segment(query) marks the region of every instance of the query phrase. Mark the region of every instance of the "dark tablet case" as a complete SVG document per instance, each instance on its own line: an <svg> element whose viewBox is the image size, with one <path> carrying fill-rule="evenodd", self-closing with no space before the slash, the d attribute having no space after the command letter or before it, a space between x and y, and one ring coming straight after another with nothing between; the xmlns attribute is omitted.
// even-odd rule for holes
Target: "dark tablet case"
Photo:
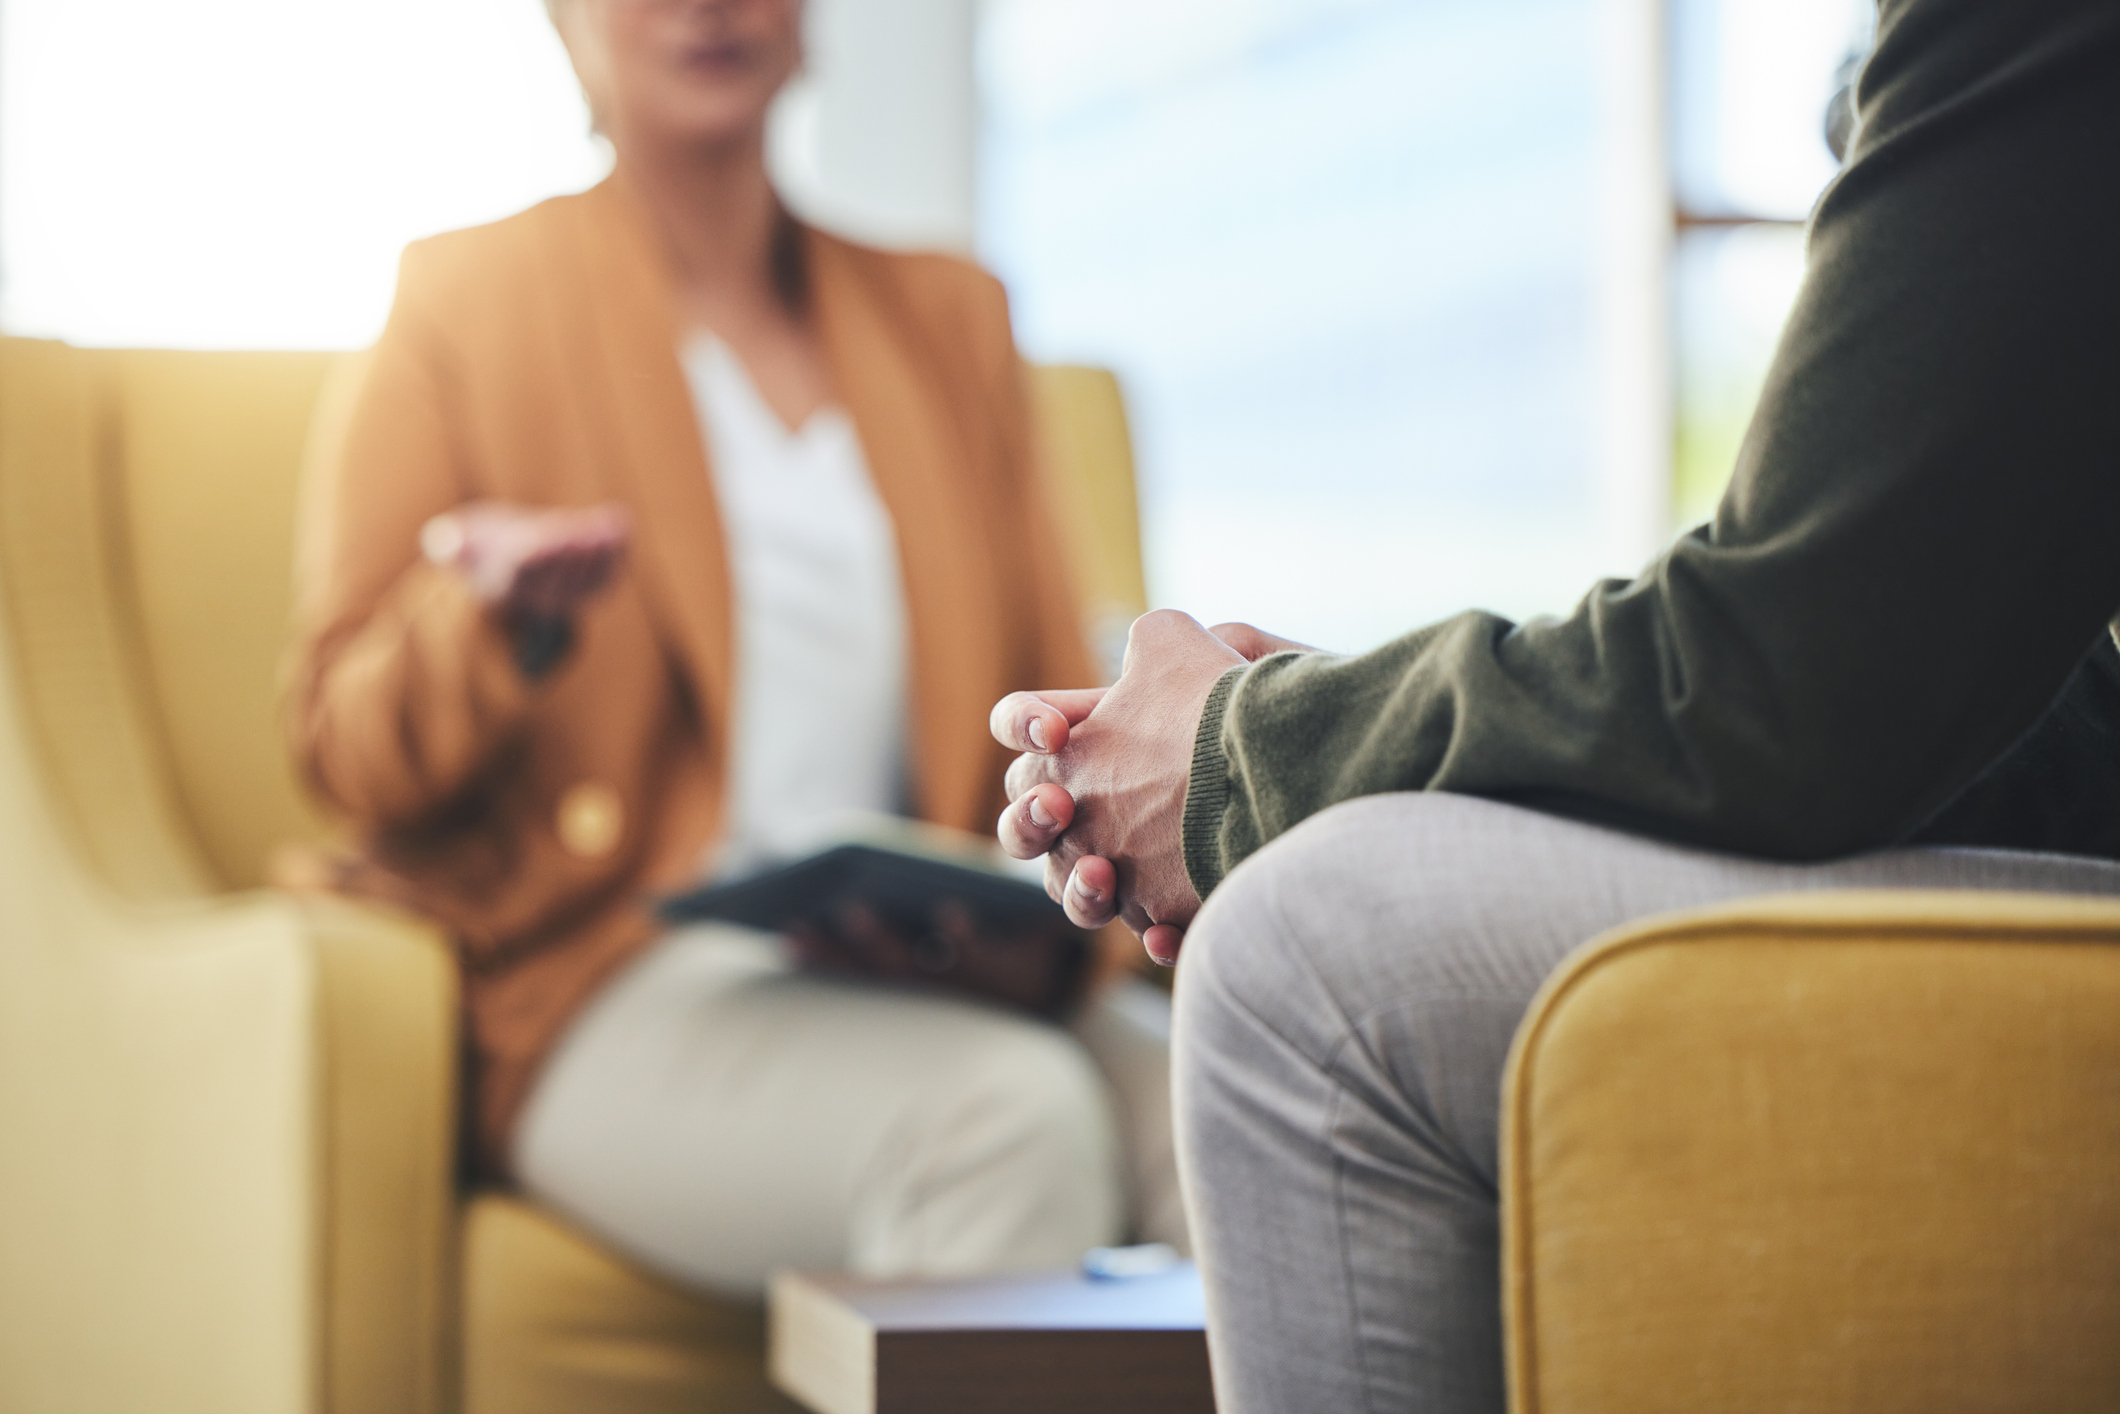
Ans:
<svg viewBox="0 0 2120 1414"><path fill-rule="evenodd" d="M963 904L984 924L1003 927L1058 916L1060 910L1036 883L994 871L869 844L849 843L734 881L714 884L661 900L656 911L665 922L675 924L713 920L778 931L798 921L827 915L848 904L866 904L887 919L923 924L937 905L949 901Z"/></svg>

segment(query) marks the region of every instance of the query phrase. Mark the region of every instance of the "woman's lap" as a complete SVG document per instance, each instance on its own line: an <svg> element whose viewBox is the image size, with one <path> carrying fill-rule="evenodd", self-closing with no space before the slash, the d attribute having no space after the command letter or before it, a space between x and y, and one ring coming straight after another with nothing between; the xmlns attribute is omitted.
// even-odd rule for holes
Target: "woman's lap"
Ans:
<svg viewBox="0 0 2120 1414"><path fill-rule="evenodd" d="M700 929L673 934L605 989L561 1042L527 1108L516 1141L516 1166L527 1190L644 1262L682 1279L727 1290L755 1291L776 1266L938 1274L1073 1261L1085 1247L1114 1239L1121 1224L1119 1161L1109 1102L1089 1057L1067 1032L969 1001L837 981L789 971L767 939L732 931Z"/></svg>
<svg viewBox="0 0 2120 1414"><path fill-rule="evenodd" d="M1180 1157L1215 1318L1218 1395L1224 1410L1502 1409L1496 1171L1501 1074L1515 1028L1545 975L1582 941L1631 919L1756 893L1843 887L1982 887L2120 894L2120 865L2049 857L1954 851L1897 851L1823 866L1784 865L1691 851L1475 798L1395 794L1349 803L1305 822L1231 875L1190 932L1180 976L1176 1056Z"/></svg>

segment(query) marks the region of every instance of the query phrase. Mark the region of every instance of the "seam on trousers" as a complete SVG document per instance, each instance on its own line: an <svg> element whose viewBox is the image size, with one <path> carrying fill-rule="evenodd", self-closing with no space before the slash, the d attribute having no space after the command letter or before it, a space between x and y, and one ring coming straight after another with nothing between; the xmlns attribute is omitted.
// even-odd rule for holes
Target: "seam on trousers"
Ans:
<svg viewBox="0 0 2120 1414"><path fill-rule="evenodd" d="M1325 1056L1314 1062L1332 1094L1318 1137L1331 1163L1334 1209L1343 1284L1354 1327L1350 1335L1364 1411L1374 1411L1375 1383L1366 1361L1366 1318L1354 1274L1350 1242L1351 1224L1347 1207L1345 1167L1336 1140L1347 1092L1341 1069L1341 1058L1350 1044L1359 1045L1359 1034L1336 992L1325 981L1309 952L1304 934L1292 927L1281 904L1281 891L1277 888L1269 902L1272 925L1285 937L1298 944L1293 949L1299 964L1340 1021L1341 1035Z"/></svg>
<svg viewBox="0 0 2120 1414"><path fill-rule="evenodd" d="M1334 1213L1343 1285L1354 1325L1352 1345L1364 1414L1376 1414L1379 1389L1366 1360L1368 1319L1354 1271L1347 1192L1348 1167L1337 1139L1350 1090L1344 1075L1343 1058L1350 1049L1358 1051L1379 1075L1397 1077L1394 1068L1385 1064L1365 1040L1367 1025L1390 1013L1428 1002L1477 1001L1509 1003L1517 999L1513 992L1497 996L1490 986L1476 990L1462 985L1412 986L1353 1015L1341 1003L1336 990L1326 983L1307 947L1293 949L1301 966L1339 1019L1342 1034L1316 1065L1330 1089L1331 1099L1320 1137L1332 1166ZM1443 1110L1434 1096L1423 1092L1422 1103L1436 1136L1448 1142L1448 1155L1474 1184L1499 1201L1499 1194L1464 1153L1450 1127L1442 1122ZM1277 892L1270 905L1272 922L1285 936L1300 938L1304 935L1289 926ZM1409 1100L1394 1083L1393 1091L1401 1101ZM1530 994L1520 999L1528 1010ZM1248 1005L1245 1010L1264 1025Z"/></svg>
<svg viewBox="0 0 2120 1414"><path fill-rule="evenodd" d="M1343 1058L1350 1048L1359 1052L1380 1076L1394 1077L1392 1091L1403 1103L1410 1100L1397 1085L1396 1072L1367 1044L1365 1026L1386 1014L1430 1001L1497 1001L1490 987L1475 991L1461 985L1411 986L1363 1010L1357 1018L1342 1004L1337 989L1327 984L1308 946L1297 945L1290 951L1339 1021L1342 1035L1320 1060L1313 1062L1330 1088L1331 1100L1320 1137L1332 1166L1334 1205L1342 1278L1355 1328L1352 1343L1365 1414L1376 1411L1377 1383L1366 1361L1367 1316L1353 1269L1350 1220L1347 1204L1347 1165L1336 1141L1350 1088L1344 1076ZM1450 1127L1442 1123L1443 1110L1436 1097L1423 1091L1421 1104L1437 1137L1448 1143L1447 1155L1472 1182L1499 1201L1499 1195L1466 1155ZM1291 926L1283 909L1281 891L1276 888L1265 911L1283 937L1307 942L1305 933ZM1514 999L1513 993L1498 998L1505 1004ZM1531 993L1521 999L1528 1009Z"/></svg>
<svg viewBox="0 0 2120 1414"><path fill-rule="evenodd" d="M1313 968L1312 974L1343 1024L1342 1036L1323 1059L1313 1058L1308 1050L1268 1020L1225 982L1216 985L1221 1003L1241 1013L1262 1032L1280 1041L1291 1054L1315 1070L1333 1094L1314 1139L1331 1159L1333 1175L1334 1213L1340 1251L1342 1280L1346 1283L1348 1304L1359 1327L1360 1307L1356 1300L1346 1236L1348 1229L1343 1193L1342 1168L1332 1141L1344 1087L1338 1079L1338 1057L1353 1034L1346 1026L1346 1015L1329 989L1324 989ZM1357 1339L1351 1341L1362 1390L1364 1411L1371 1409L1371 1382L1363 1358L1362 1342ZM1261 911L1267 923L1285 935L1290 931L1277 900Z"/></svg>
<svg viewBox="0 0 2120 1414"><path fill-rule="evenodd" d="M1326 1083L1332 1096L1314 1140L1322 1145L1331 1162L1335 1226L1342 1278L1357 1338L1367 1324L1354 1276L1346 1195L1346 1167L1335 1141L1349 1089L1343 1078L1342 1057L1352 1045L1384 1074L1392 1074L1361 1039L1361 1029L1320 974L1307 948L1292 949L1300 964L1338 1019L1342 1034L1322 1057L1316 1057L1224 983L1216 987L1223 1004L1241 1012L1262 1032L1277 1039ZM1492 992L1446 987L1400 997L1364 1011L1363 1020L1371 1020L1421 997L1449 1000L1495 1000ZM1365 1414L1375 1410L1376 1384L1366 1362L1365 1343L1358 1338L1351 1340ZM1261 921L1288 939L1303 935L1290 926L1277 893L1260 911ZM1476 1169L1467 1164L1475 1180L1485 1186ZM1446 1132L1439 1123L1434 1126L1439 1133Z"/></svg>
<svg viewBox="0 0 2120 1414"><path fill-rule="evenodd" d="M1390 1013L1432 1002L1454 1002L1491 1003L1502 1006L1520 1003L1517 1026L1528 1012L1532 996L1454 988L1441 988L1415 996L1403 996L1392 1002L1382 1003L1362 1013L1356 1024L1358 1035L1374 1022ZM1445 1121L1451 1112L1435 1095L1423 1089L1421 1103L1439 1139L1448 1143L1450 1153L1482 1189L1499 1201L1499 1188L1485 1176L1477 1160L1461 1144L1457 1126ZM1365 1043L1360 1048L1384 1075L1396 1074ZM1498 1074L1493 1106L1498 1117L1503 1103ZM1499 1153L1495 1157L1498 1172Z"/></svg>
<svg viewBox="0 0 2120 1414"><path fill-rule="evenodd" d="M1352 1252L1350 1243L1351 1223L1347 1207L1346 1167L1335 1139L1340 1125L1340 1116L1347 1089L1339 1077L1339 1058L1351 1036L1346 1036L1333 1050L1324 1072L1332 1093L1323 1139L1332 1164L1335 1222L1338 1232L1342 1277L1355 1328L1351 1335L1364 1412L1375 1410L1375 1382L1366 1363L1366 1320L1353 1270Z"/></svg>

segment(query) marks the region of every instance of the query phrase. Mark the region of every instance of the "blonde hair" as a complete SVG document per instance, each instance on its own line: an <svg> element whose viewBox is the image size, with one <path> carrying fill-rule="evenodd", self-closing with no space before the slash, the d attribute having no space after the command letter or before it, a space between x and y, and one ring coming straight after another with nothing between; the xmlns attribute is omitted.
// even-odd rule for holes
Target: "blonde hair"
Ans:
<svg viewBox="0 0 2120 1414"><path fill-rule="evenodd" d="M543 0L547 14L567 51L570 62L574 68L584 101L589 110L591 134L605 136L603 118L590 84L583 77L573 41L562 19L562 11L573 4L576 0Z"/></svg>

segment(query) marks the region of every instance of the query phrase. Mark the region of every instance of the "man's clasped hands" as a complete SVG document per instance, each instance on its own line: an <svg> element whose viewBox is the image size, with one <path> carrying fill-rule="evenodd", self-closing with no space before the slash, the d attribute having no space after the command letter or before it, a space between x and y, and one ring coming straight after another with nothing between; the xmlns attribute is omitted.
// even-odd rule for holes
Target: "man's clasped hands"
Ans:
<svg viewBox="0 0 2120 1414"><path fill-rule="evenodd" d="M1238 623L1207 629L1182 612L1161 609L1139 618L1130 630L1122 673L1112 687L1012 693L994 706L989 724L997 741L1021 754L1006 773L1008 805L996 830L1005 851L1018 859L1046 858L1045 887L1077 926L1096 929L1118 918L1140 937L1152 957L1166 965L1174 963L1185 932L1201 905L1182 855L1183 816L1199 721L1210 692L1224 673L1269 654L1307 647Z"/></svg>

